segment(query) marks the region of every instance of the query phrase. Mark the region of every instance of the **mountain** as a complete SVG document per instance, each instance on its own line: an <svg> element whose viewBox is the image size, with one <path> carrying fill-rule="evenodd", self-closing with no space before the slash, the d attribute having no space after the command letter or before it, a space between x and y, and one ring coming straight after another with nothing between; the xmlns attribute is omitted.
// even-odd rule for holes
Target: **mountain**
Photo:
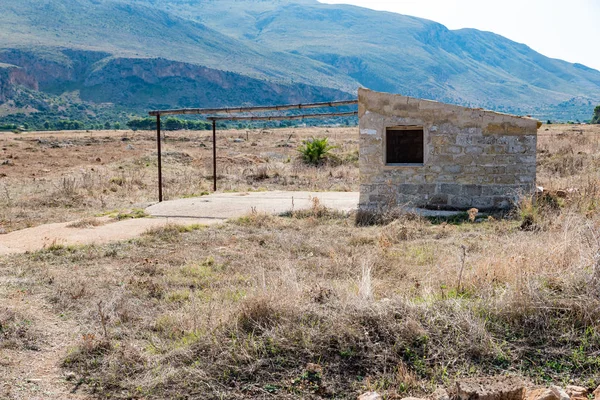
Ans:
<svg viewBox="0 0 600 400"><path fill-rule="evenodd" d="M0 103L8 101L22 88L55 96L73 92L80 101L92 104L111 103L119 107L139 112L158 107L207 107L346 99L354 96L357 86L464 105L553 119L588 119L600 98L600 72L581 65L548 58L523 45L491 33L468 29L452 31L437 23L423 19L351 6L322 4L314 0L4 0L0 22Z"/></svg>

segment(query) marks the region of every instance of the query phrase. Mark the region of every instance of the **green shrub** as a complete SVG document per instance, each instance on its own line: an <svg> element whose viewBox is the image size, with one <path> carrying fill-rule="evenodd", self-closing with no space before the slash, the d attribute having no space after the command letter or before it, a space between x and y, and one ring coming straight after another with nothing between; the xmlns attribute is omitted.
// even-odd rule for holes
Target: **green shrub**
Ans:
<svg viewBox="0 0 600 400"><path fill-rule="evenodd" d="M591 121L592 124L600 124L600 105L598 105L594 110L594 115Z"/></svg>
<svg viewBox="0 0 600 400"><path fill-rule="evenodd" d="M302 146L300 146L298 150L301 154L304 161L309 164L318 165L322 163L327 157L330 151L336 147L328 144L328 138L312 138L307 140L304 140Z"/></svg>

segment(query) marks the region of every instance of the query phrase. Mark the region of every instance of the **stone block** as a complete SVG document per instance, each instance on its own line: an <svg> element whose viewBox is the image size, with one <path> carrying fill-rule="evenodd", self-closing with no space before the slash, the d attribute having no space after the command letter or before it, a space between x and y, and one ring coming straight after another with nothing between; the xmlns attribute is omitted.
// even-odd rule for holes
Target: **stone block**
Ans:
<svg viewBox="0 0 600 400"><path fill-rule="evenodd" d="M504 210L512 208L514 206L514 202L510 198L506 197L494 197L493 200L493 207L496 209Z"/></svg>
<svg viewBox="0 0 600 400"><path fill-rule="evenodd" d="M508 146L508 153L511 154L523 154L527 153L527 147L520 144L512 144Z"/></svg>
<svg viewBox="0 0 600 400"><path fill-rule="evenodd" d="M485 166L481 169L483 169L483 174L490 175L501 175L506 173L506 167L502 166Z"/></svg>
<svg viewBox="0 0 600 400"><path fill-rule="evenodd" d="M468 166L465 166L464 169L463 168L465 174L471 174L476 175L483 174L483 167L480 165L472 165Z"/></svg>
<svg viewBox="0 0 600 400"><path fill-rule="evenodd" d="M483 147L475 146L469 146L464 148L466 149L464 150L465 154L479 155L484 153L484 151Z"/></svg>
<svg viewBox="0 0 600 400"><path fill-rule="evenodd" d="M587 388L579 386L572 385L568 385L565 387L565 391L569 396L570 398L585 399L587 399L587 396L589 392Z"/></svg>
<svg viewBox="0 0 600 400"><path fill-rule="evenodd" d="M478 175L470 174L471 175L464 174L454 175L454 182L462 185L466 185L477 184L477 179Z"/></svg>
<svg viewBox="0 0 600 400"><path fill-rule="evenodd" d="M439 185L439 192L451 195L460 195L462 186L461 185L453 184L443 184Z"/></svg>
<svg viewBox="0 0 600 400"><path fill-rule="evenodd" d="M513 164L517 162L517 156L513 155L499 155L497 159L498 160L498 164L507 164L505 165Z"/></svg>
<svg viewBox="0 0 600 400"><path fill-rule="evenodd" d="M470 208L472 203L471 198L460 196L452 196L450 199L449 204L453 207L460 209L465 209Z"/></svg>
<svg viewBox="0 0 600 400"><path fill-rule="evenodd" d="M570 400L570 398L569 396L564 389L555 385L551 385L550 389L555 396L560 400Z"/></svg>
<svg viewBox="0 0 600 400"><path fill-rule="evenodd" d="M495 183L505 185L509 184L508 185L517 183L517 180L514 175L500 175L495 177Z"/></svg>
<svg viewBox="0 0 600 400"><path fill-rule="evenodd" d="M437 388L431 395L427 397L430 400L450 400L450 396L446 390L442 388Z"/></svg>
<svg viewBox="0 0 600 400"><path fill-rule="evenodd" d="M475 136L469 135L460 134L456 136L455 144L461 146L469 146L473 145L476 140Z"/></svg>
<svg viewBox="0 0 600 400"><path fill-rule="evenodd" d="M529 173L527 165L523 164L514 164L512 165L507 165L506 168L506 173L509 174L520 174Z"/></svg>
<svg viewBox="0 0 600 400"><path fill-rule="evenodd" d="M456 183L456 179L455 175L451 175L441 174L437 176L437 183Z"/></svg>
<svg viewBox="0 0 600 400"><path fill-rule="evenodd" d="M434 146L439 146L439 147L451 144L450 136L448 135L432 135L431 138L431 145Z"/></svg>
<svg viewBox="0 0 600 400"><path fill-rule="evenodd" d="M359 396L357 400L381 400L383 399L381 395L376 392L366 392Z"/></svg>
<svg viewBox="0 0 600 400"><path fill-rule="evenodd" d="M423 184L418 186L418 190L417 194L422 195L431 195L435 194L437 185L435 184Z"/></svg>
<svg viewBox="0 0 600 400"><path fill-rule="evenodd" d="M401 193L407 195L417 195L419 192L419 185L415 184L400 184L398 187L398 193Z"/></svg>
<svg viewBox="0 0 600 400"><path fill-rule="evenodd" d="M454 157L451 155L433 155L429 161L430 164L444 165L453 164L454 162Z"/></svg>
<svg viewBox="0 0 600 400"><path fill-rule="evenodd" d="M473 142L473 144L483 145L486 147L497 144L498 140L496 136L477 136L479 137L474 137Z"/></svg>
<svg viewBox="0 0 600 400"><path fill-rule="evenodd" d="M482 194L482 186L478 185L464 185L462 188L462 195L466 197L472 197L481 196Z"/></svg>
<svg viewBox="0 0 600 400"><path fill-rule="evenodd" d="M532 164L536 163L536 156L534 155L522 155L524 156L519 156L518 155L517 160L519 163Z"/></svg>
<svg viewBox="0 0 600 400"><path fill-rule="evenodd" d="M485 153L494 155L497 154L503 154L507 153L507 146L505 145L491 145L486 148Z"/></svg>
<svg viewBox="0 0 600 400"><path fill-rule="evenodd" d="M437 176L438 175L425 175L424 178L426 183L436 183L438 181Z"/></svg>
<svg viewBox="0 0 600 400"><path fill-rule="evenodd" d="M469 165L473 163L474 161L474 157L470 155L460 155L454 157L454 162L459 165Z"/></svg>
<svg viewBox="0 0 600 400"><path fill-rule="evenodd" d="M461 146L449 145L451 146L447 146L443 147L442 152L446 154L460 154L463 152L463 148Z"/></svg>
<svg viewBox="0 0 600 400"><path fill-rule="evenodd" d="M490 197L480 196L478 197L473 197L472 200L472 204L471 202L472 207L476 208L480 210L485 210L489 209L494 208L494 198Z"/></svg>
<svg viewBox="0 0 600 400"><path fill-rule="evenodd" d="M429 200L429 204L436 206L448 205L449 197L447 194L441 193L440 193L433 195Z"/></svg>
<svg viewBox="0 0 600 400"><path fill-rule="evenodd" d="M523 381L517 377L505 376L506 377L488 378L475 378L462 380L457 382L457 389L456 393L459 400L523 400L525 392L525 385Z"/></svg>
<svg viewBox="0 0 600 400"><path fill-rule="evenodd" d="M483 135L526 135L531 133L530 129L526 127L520 126L518 124L509 122L504 122L500 123L492 123L485 127L483 131Z"/></svg>
<svg viewBox="0 0 600 400"><path fill-rule="evenodd" d="M428 172L435 173L439 173L442 171L442 167L438 165L427 165L426 168Z"/></svg>
<svg viewBox="0 0 600 400"><path fill-rule="evenodd" d="M531 183L535 182L535 176L529 175L520 175L519 177L519 181L523 183Z"/></svg>
<svg viewBox="0 0 600 400"><path fill-rule="evenodd" d="M538 388L540 389L527 390L525 397L525 400L560 400L550 389L544 388Z"/></svg>
<svg viewBox="0 0 600 400"><path fill-rule="evenodd" d="M478 175L477 178L477 183L484 185L494 184L494 176L480 175Z"/></svg>
<svg viewBox="0 0 600 400"><path fill-rule="evenodd" d="M482 196L505 196L515 194L516 190L513 186L497 185L488 185L482 187Z"/></svg>
<svg viewBox="0 0 600 400"><path fill-rule="evenodd" d="M458 174L463 172L463 167L460 165L448 165L443 167L443 172L448 173L454 174Z"/></svg>

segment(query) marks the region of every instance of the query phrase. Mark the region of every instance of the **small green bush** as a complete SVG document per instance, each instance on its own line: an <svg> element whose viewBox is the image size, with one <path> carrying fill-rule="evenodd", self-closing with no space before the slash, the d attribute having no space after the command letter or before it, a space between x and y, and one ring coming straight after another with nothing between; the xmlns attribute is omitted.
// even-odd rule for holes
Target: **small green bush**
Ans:
<svg viewBox="0 0 600 400"><path fill-rule="evenodd" d="M592 119L591 122L593 124L600 124L600 105L598 105L594 110L594 114Z"/></svg>
<svg viewBox="0 0 600 400"><path fill-rule="evenodd" d="M307 140L304 140L302 146L300 146L298 150L301 154L304 161L309 164L318 165L322 163L327 157L330 151L336 147L328 144L328 138L312 138Z"/></svg>

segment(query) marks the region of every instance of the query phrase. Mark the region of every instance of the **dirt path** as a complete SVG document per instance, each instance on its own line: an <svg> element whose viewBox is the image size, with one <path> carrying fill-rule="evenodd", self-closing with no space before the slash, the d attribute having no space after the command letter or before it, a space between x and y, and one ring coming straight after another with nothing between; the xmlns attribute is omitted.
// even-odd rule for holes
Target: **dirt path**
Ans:
<svg viewBox="0 0 600 400"><path fill-rule="evenodd" d="M348 211L357 207L359 193L347 192L279 192L240 193L218 194L202 197L169 201L154 205L145 210L152 218L133 219L109 223L108 218L100 221L106 224L87 228L70 227L71 222L48 224L0 235L0 256L39 250L54 245L72 245L103 244L135 238L150 229L170 224L179 224L183 225L200 224L208 225L223 222L228 219L240 217L253 211L277 214L292 210L312 207L312 199L317 197L321 204L331 208Z"/></svg>
<svg viewBox="0 0 600 400"><path fill-rule="evenodd" d="M0 372L0 398L15 400L53 400L66 399L81 400L91 398L85 395L72 393L74 382L68 382L60 366L61 361L79 337L79 327L72 321L59 318L52 310L48 309L44 301L33 296L18 296L10 299L3 306L10 310L30 317L36 339L35 345L31 348L21 349L0 349L0 369L5 371Z"/></svg>

